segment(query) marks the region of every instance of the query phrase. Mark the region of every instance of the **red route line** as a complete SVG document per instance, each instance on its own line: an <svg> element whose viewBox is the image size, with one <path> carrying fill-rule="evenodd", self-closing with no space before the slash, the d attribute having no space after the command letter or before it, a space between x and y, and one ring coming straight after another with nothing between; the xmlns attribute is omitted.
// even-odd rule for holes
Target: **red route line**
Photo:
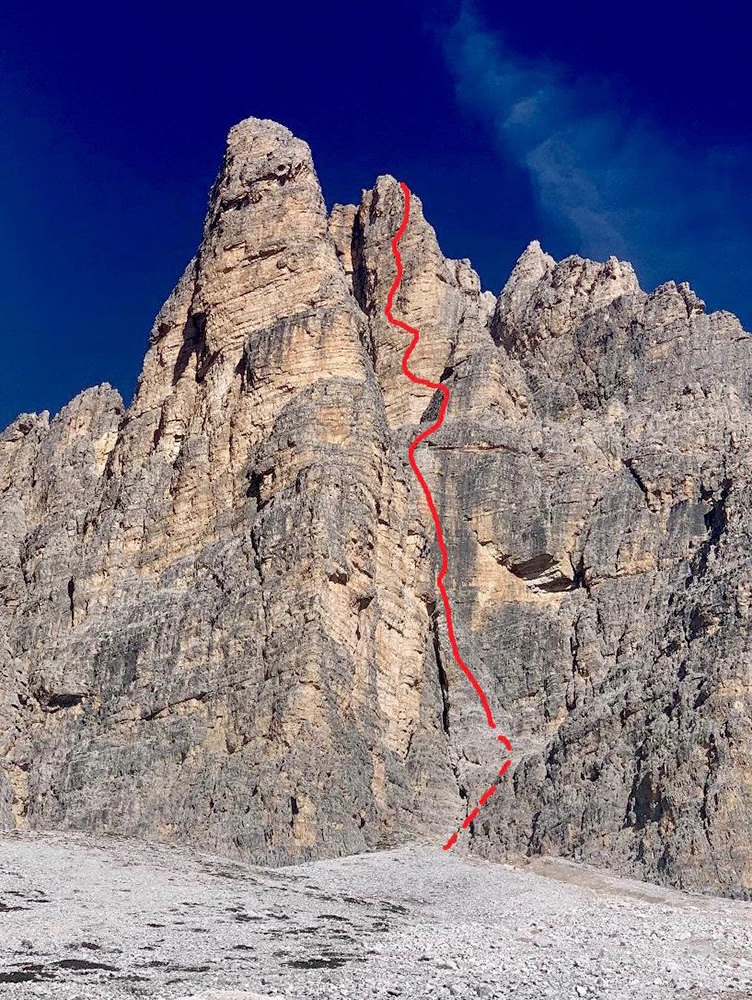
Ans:
<svg viewBox="0 0 752 1000"><path fill-rule="evenodd" d="M470 668L462 658L456 639L450 602L444 583L448 567L448 553L439 516L430 490L415 458L415 452L418 446L443 425L451 391L446 386L417 376L408 366L409 359L420 338L419 330L393 316L393 301L403 276L403 268L399 245L408 225L410 210L410 190L404 182L400 182L404 200L403 217L399 228L392 239L391 246L396 266L396 275L389 291L384 312L389 323L410 334L413 338L403 355L401 365L403 374L413 383L443 393L437 420L429 427L420 433L408 446L408 458L413 471L421 487L434 523L437 541L441 556L441 565L437 575L437 584L444 607L449 640L454 659L475 691L483 708L489 728L495 731L496 725L485 692ZM497 785L493 782L481 795L478 806L462 821L462 829L467 829L496 790ZM498 734L497 739L510 754L513 746L505 734ZM444 850L450 850L458 840L458 834L456 830L443 845ZM508 758L499 771L499 777L503 776L511 763Z"/></svg>

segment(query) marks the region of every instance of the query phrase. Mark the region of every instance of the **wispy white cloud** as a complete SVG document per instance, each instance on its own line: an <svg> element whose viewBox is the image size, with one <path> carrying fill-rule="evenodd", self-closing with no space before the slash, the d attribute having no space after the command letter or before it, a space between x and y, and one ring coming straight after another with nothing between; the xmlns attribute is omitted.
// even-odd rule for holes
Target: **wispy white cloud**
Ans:
<svg viewBox="0 0 752 1000"><path fill-rule="evenodd" d="M746 256L747 280L752 239L746 168L750 166L748 151L683 149L680 138L669 139L647 117L636 118L612 81L577 77L568 66L524 57L512 50L498 33L488 30L467 2L458 19L443 39L446 58L455 79L457 99L491 126L502 153L528 173L541 213L573 242L572 250L600 259L612 254L633 259L647 282L708 276L708 285L722 295L723 275L710 273L723 266L722 257L739 269L739 254Z"/></svg>

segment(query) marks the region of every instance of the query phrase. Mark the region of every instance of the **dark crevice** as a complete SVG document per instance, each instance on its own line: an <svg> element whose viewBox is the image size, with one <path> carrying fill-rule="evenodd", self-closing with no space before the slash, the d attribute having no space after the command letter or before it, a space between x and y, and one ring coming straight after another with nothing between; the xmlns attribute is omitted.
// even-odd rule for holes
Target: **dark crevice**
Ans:
<svg viewBox="0 0 752 1000"><path fill-rule="evenodd" d="M262 500L262 490L264 485L268 483L273 474L273 469L258 470L254 469L249 472L248 481L249 483L246 496L256 500L256 507L257 511L261 511L269 502L271 497Z"/></svg>
<svg viewBox="0 0 752 1000"><path fill-rule="evenodd" d="M636 470L634 466L634 461L631 459L624 459L624 466L630 474L639 488L646 498L648 497L648 490L646 485L640 475Z"/></svg>
<svg viewBox="0 0 752 1000"><path fill-rule="evenodd" d="M539 577L554 565L555 561L554 557L547 553L540 553L526 560L514 563L509 560L508 565L509 571L520 579L525 580L534 580Z"/></svg>
<svg viewBox="0 0 752 1000"><path fill-rule="evenodd" d="M373 279L369 280L368 270L364 258L364 235L363 228L359 213L357 213L354 220L350 246L353 271L351 277L354 298L362 313L366 316L373 312ZM376 349L369 323L363 325L360 339L372 365L376 365Z"/></svg>
<svg viewBox="0 0 752 1000"><path fill-rule="evenodd" d="M711 508L704 517L705 525L709 535L699 548L696 558L697 575L701 575L705 572L711 552L716 550L727 528L728 520L726 505L733 485L730 480L724 478L718 500L707 496L703 498L711 502Z"/></svg>
<svg viewBox="0 0 752 1000"><path fill-rule="evenodd" d="M220 351L218 350L210 353L205 351L201 353L197 360L197 367L195 377L196 383L202 383L211 367L220 355Z"/></svg>
<svg viewBox="0 0 752 1000"><path fill-rule="evenodd" d="M208 692L202 691L185 697L169 703L163 704L150 710L143 710L140 717L141 721L151 721L176 706L192 701L197 701L201 702L205 701L208 696Z"/></svg>
<svg viewBox="0 0 752 1000"><path fill-rule="evenodd" d="M537 589L546 593L556 593L567 592L575 590L580 585L574 580L563 576L552 581L537 584Z"/></svg>
<svg viewBox="0 0 752 1000"><path fill-rule="evenodd" d="M81 703L84 699L85 695L80 693L59 693L46 696L43 700L45 707L49 709L66 708L71 708Z"/></svg>
<svg viewBox="0 0 752 1000"><path fill-rule="evenodd" d="M420 424L428 422L432 423L436 421L440 415L442 402L448 390L443 385L441 389L437 390L432 397L428 405L420 418Z"/></svg>
<svg viewBox="0 0 752 1000"><path fill-rule="evenodd" d="M183 341L174 366L172 381L175 386L186 370L193 355L198 356L204 343L206 324L206 315L202 312L195 312L188 318L183 331Z"/></svg>
<svg viewBox="0 0 752 1000"><path fill-rule="evenodd" d="M351 251L353 267L352 281L354 296L356 301L364 314L368 315L370 302L368 274L364 259L363 247L364 239L364 232L359 213L354 218L351 242Z"/></svg>
<svg viewBox="0 0 752 1000"><path fill-rule="evenodd" d="M164 431L164 412L162 412L158 425L153 434L153 449L156 450L162 438Z"/></svg>
<svg viewBox="0 0 752 1000"><path fill-rule="evenodd" d="M435 620L433 616L437 605L433 601L428 604L428 609L431 622L431 629L433 646L441 693L442 697L442 729L448 736L450 733L450 726L449 715L450 707L448 678L442 661L438 631Z"/></svg>
<svg viewBox="0 0 752 1000"><path fill-rule="evenodd" d="M75 612L74 607L74 603L75 583L73 577L68 581L67 590L70 606L71 628L74 624L74 616Z"/></svg>

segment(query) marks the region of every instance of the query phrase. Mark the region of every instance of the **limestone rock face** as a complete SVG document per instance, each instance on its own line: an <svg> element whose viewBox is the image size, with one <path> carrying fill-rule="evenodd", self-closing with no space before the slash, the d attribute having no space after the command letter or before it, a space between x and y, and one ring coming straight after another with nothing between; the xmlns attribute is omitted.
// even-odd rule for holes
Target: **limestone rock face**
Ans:
<svg viewBox="0 0 752 1000"><path fill-rule="evenodd" d="M370 849L417 837L442 839L467 812L498 769L498 744L489 737L481 707L451 658L435 586L437 556L431 521L407 462L407 444L438 410L433 393L407 382L399 365L409 338L386 322L383 309L395 271L390 246L404 207L398 183L382 176L358 205L326 210L308 147L277 123L250 119L233 128L210 201L201 246L156 319L135 398L128 408L109 385L85 391L55 417L22 414L0 437L0 823L5 828L71 828L191 842L258 861L280 862ZM449 588L461 647L515 746L513 767L470 831L471 848L492 858L509 851L565 854L691 888L752 895L751 722L752 340L729 313L710 314L686 284L642 292L629 263L553 259L532 242L497 300L483 290L468 261L446 260L415 196L401 249L406 271L394 311L422 333L411 367L452 390L447 420L419 458L440 510L450 554Z"/></svg>

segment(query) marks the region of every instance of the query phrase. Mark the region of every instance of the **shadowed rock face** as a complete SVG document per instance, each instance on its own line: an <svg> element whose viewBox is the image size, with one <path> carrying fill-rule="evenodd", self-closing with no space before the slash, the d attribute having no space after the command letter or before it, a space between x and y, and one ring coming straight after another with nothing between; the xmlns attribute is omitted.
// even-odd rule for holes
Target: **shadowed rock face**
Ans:
<svg viewBox="0 0 752 1000"><path fill-rule="evenodd" d="M210 202L201 247L156 319L136 396L129 409L107 384L84 392L55 417L23 414L0 437L0 762L0 820L5 828L63 827L185 841L260 861L287 861L374 848L417 836L442 838L498 770L498 744L489 738L480 705L451 660L434 584L436 553L429 515L406 462L407 444L437 408L431 392L409 384L399 369L407 338L388 324L382 311L394 271L389 242L401 219L402 197L396 180L382 176L358 207L336 206L328 218L307 145L275 123L250 119L233 128ZM729 313L710 314L687 286L670 283L646 295L628 263L553 259L531 243L496 302L466 261L446 261L416 197L401 248L406 272L394 311L422 331L412 368L452 389L447 421L422 451L421 463L442 515L451 555L449 581L460 644L515 746L514 768L472 829L472 848L492 858L510 850L565 854L687 887L741 894L752 892L750 749L751 340Z"/></svg>

